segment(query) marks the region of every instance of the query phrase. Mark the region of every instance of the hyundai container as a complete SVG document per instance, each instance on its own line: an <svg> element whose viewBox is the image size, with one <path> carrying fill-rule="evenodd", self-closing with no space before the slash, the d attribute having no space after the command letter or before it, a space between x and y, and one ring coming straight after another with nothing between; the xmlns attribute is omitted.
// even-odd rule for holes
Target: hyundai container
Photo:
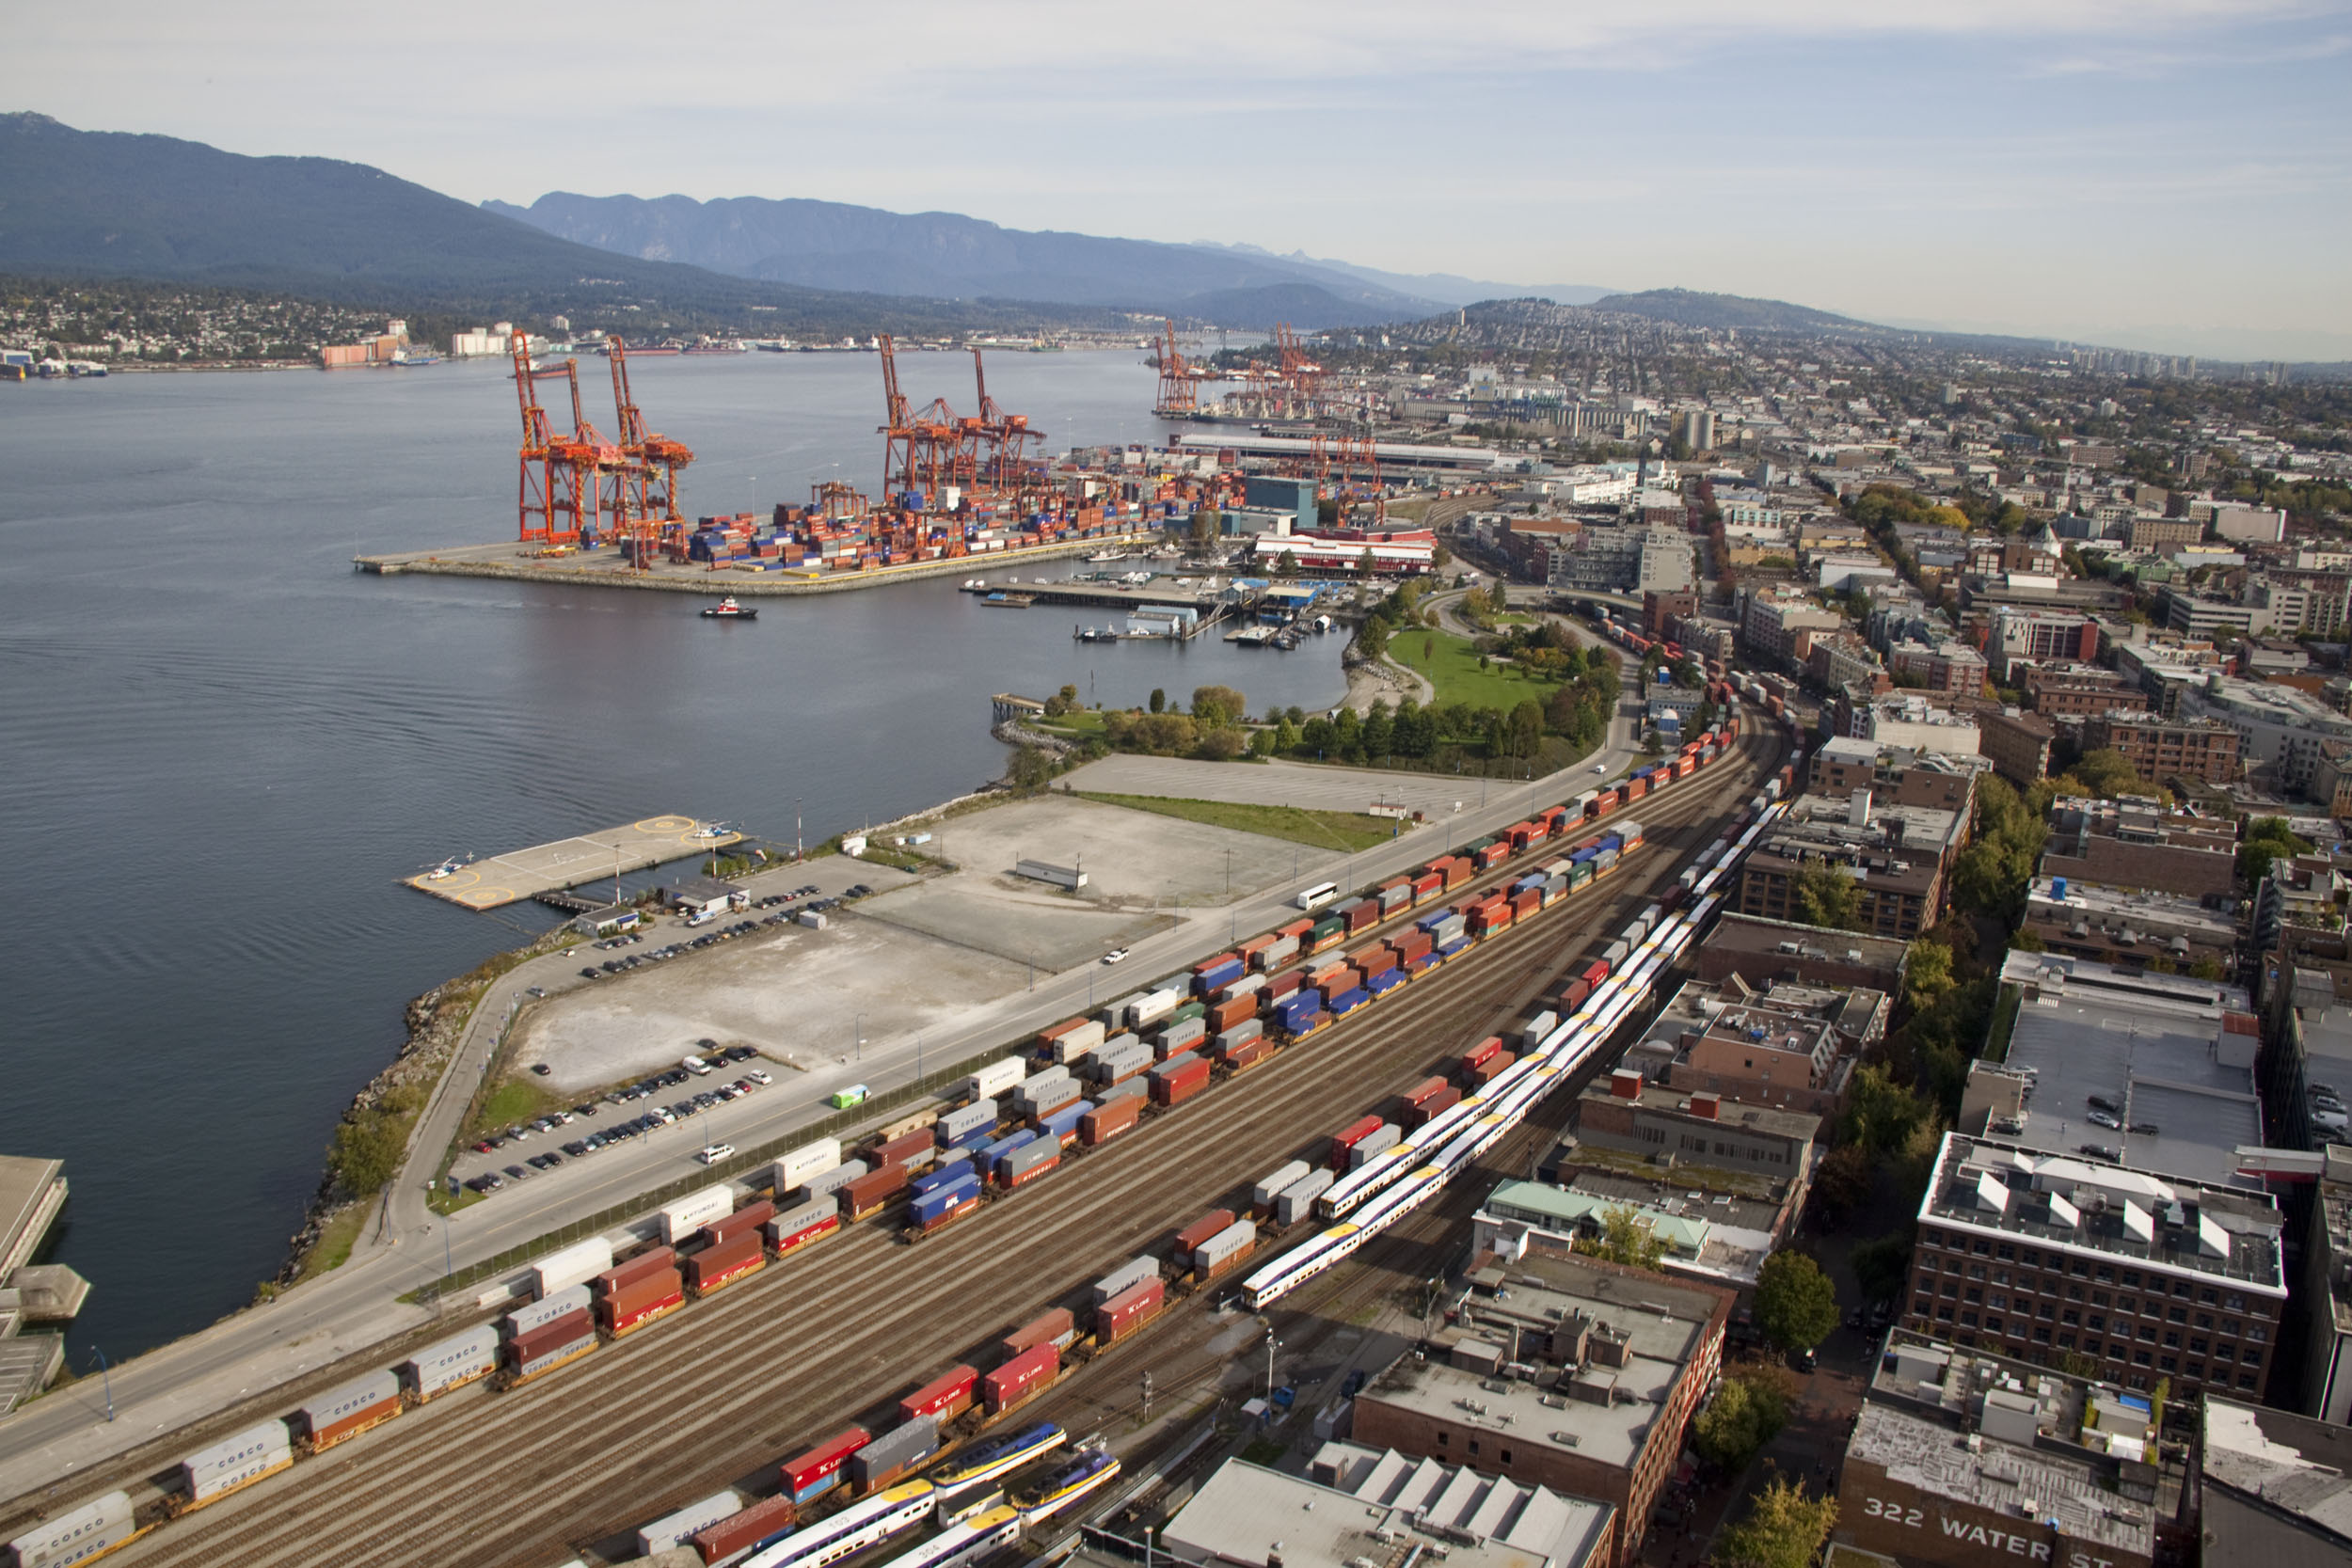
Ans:
<svg viewBox="0 0 2352 1568"><path fill-rule="evenodd" d="M1025 1064L1018 1057L1006 1057L991 1063L964 1080L961 1097L968 1102L990 1100L1021 1082L1025 1073Z"/></svg>
<svg viewBox="0 0 2352 1568"><path fill-rule="evenodd" d="M735 1205L733 1189L725 1183L718 1183L702 1189L659 1209L656 1217L661 1241L673 1246L707 1225L732 1212Z"/></svg>
<svg viewBox="0 0 2352 1568"><path fill-rule="evenodd" d="M995 1166L995 1183L1007 1191L1016 1189L1046 1175L1057 1167L1061 1159L1061 1145L1057 1139L1043 1138L1001 1157Z"/></svg>
<svg viewBox="0 0 2352 1568"><path fill-rule="evenodd" d="M533 1295L543 1299L555 1292L585 1282L612 1267L612 1256L610 1242L596 1236L566 1246L540 1260L533 1267Z"/></svg>
<svg viewBox="0 0 2352 1568"><path fill-rule="evenodd" d="M922 1417L929 1417L940 1422L950 1422L971 1406L978 1374L973 1367L959 1364L938 1378L898 1401L898 1418L902 1423Z"/></svg>
<svg viewBox="0 0 2352 1568"><path fill-rule="evenodd" d="M780 1197L803 1185L810 1178L836 1167L842 1164L841 1145L837 1139L821 1139L795 1148L777 1161L774 1167L774 1188Z"/></svg>

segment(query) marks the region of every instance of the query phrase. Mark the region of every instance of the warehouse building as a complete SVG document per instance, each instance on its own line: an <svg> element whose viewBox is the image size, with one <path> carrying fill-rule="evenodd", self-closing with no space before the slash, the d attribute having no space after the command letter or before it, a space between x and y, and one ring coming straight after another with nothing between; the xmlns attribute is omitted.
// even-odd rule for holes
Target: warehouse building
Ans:
<svg viewBox="0 0 2352 1568"><path fill-rule="evenodd" d="M2352 1559L2352 1429L2237 1401L2209 1398L2203 1402L2186 1485L2182 1488L2181 1521L2198 1542L2202 1568L2337 1568Z"/></svg>

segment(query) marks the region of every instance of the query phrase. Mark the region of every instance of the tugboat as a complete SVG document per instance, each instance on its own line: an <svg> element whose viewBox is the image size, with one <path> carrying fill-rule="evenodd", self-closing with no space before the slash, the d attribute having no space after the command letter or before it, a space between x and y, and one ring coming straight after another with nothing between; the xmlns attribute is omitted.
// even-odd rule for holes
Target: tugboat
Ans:
<svg viewBox="0 0 2352 1568"><path fill-rule="evenodd" d="M746 621L755 619L757 612L756 609L741 607L734 596L730 595L723 598L718 605L702 608L700 613L703 618Z"/></svg>

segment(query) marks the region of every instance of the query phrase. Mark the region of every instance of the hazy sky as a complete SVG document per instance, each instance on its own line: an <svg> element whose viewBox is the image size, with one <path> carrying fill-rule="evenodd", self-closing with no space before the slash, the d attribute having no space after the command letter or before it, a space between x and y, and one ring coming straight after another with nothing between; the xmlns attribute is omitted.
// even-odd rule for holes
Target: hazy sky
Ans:
<svg viewBox="0 0 2352 1568"><path fill-rule="evenodd" d="M1015 227L1256 245L1391 268L1544 283L1692 287L1784 298L1880 320L2044 334L2231 356L2352 357L2352 4L2243 0L1679 0L1288 3L805 5L798 0L510 8L425 0L398 7L104 0L20 5L8 28L12 103L85 128L159 132L247 153L312 153L369 163L461 198L529 201L546 191L824 198L904 211L954 210Z"/></svg>

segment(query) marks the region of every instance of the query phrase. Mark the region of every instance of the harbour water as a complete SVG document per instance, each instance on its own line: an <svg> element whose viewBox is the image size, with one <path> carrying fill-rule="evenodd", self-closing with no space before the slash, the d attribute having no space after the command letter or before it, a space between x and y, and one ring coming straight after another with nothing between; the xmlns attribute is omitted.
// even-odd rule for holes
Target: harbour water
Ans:
<svg viewBox="0 0 2352 1568"><path fill-rule="evenodd" d="M0 1086L9 1113L0 1152L64 1157L74 1192L57 1256L96 1286L70 1346L78 1371L204 1324L246 1301L280 1262L343 1104L398 1049L405 1001L555 919L535 906L468 914L394 882L451 855L516 847L656 811L683 811L788 841L797 804L809 841L957 795L1002 770L987 697L1072 685L1109 705L1219 681L1266 704L1329 705L1343 690L1336 636L1284 656L1221 641L1077 643L1066 613L986 609L950 579L766 605L755 625L707 623L679 596L352 572L353 555L501 538L513 528L515 399L501 366L450 363L413 372L156 374L0 388L0 838L16 913L0 961ZM876 487L881 373L871 355L649 359L630 368L651 423L699 451L683 490L690 513L761 508L834 476ZM1134 353L992 356L989 390L1063 446L1164 437L1150 413L1154 372ZM909 396L971 404L969 356L902 357ZM612 426L604 365L580 364L592 420Z"/></svg>

